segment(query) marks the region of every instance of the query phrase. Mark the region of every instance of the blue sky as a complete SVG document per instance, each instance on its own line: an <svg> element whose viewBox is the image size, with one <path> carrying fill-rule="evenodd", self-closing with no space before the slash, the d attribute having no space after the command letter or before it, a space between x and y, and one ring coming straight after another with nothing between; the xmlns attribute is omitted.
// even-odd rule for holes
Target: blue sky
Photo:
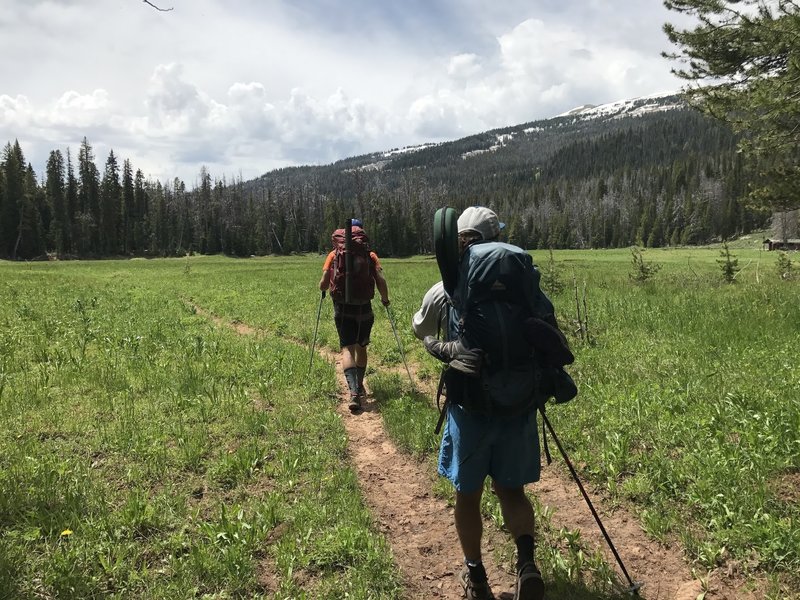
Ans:
<svg viewBox="0 0 800 600"><path fill-rule="evenodd" d="M153 0L156 5L174 10L160 13L139 0L4 0L0 18L0 144L18 139L27 158L41 175L50 150L71 148L74 154L85 135L93 147L101 171L110 149L152 178L166 180L178 176L191 186L204 165L214 177L254 177L277 167L305 164L325 164L347 156L429 142L445 141L489 129L555 116L574 107L679 90L680 84L659 52L670 49L661 25L677 19L656 0L407 0L400 2L373 0Z"/></svg>

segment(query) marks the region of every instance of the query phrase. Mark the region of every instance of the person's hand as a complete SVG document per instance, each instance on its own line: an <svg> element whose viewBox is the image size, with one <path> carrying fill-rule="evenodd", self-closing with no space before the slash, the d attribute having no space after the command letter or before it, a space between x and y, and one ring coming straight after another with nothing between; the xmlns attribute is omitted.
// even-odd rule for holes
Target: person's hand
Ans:
<svg viewBox="0 0 800 600"><path fill-rule="evenodd" d="M387 297L386 299L382 299L381 302L383 305L383 306L387 307L390 305L390 301Z"/></svg>

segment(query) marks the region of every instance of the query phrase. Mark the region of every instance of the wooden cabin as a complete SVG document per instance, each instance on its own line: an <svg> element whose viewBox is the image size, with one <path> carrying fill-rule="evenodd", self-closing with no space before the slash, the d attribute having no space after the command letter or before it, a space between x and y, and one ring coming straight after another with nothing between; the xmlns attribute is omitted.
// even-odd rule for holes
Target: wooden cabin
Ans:
<svg viewBox="0 0 800 600"><path fill-rule="evenodd" d="M782 239L766 238L763 243L766 250L771 251L775 250L786 251L796 251L800 250L800 239Z"/></svg>

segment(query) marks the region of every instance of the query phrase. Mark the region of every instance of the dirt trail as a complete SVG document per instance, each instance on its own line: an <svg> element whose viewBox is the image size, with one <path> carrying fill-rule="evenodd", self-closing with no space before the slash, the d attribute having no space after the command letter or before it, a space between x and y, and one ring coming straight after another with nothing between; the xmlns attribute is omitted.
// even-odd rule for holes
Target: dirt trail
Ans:
<svg viewBox="0 0 800 600"><path fill-rule="evenodd" d="M342 400L338 408L349 437L349 446L353 465L357 472L365 500L381 530L389 542L402 575L407 598L441 598L455 600L462 597L461 588L457 578L461 568L463 559L453 521L453 511L444 500L435 497L431 492L432 476L428 466L397 450L384 432L381 415L368 398L361 413L351 414L346 405L348 394L338 355L323 350L322 355L331 362L335 362ZM484 560L495 595L499 598L511 598L510 594L501 592L513 590L513 578L491 562L491 552L486 552Z"/></svg>
<svg viewBox="0 0 800 600"><path fill-rule="evenodd" d="M389 542L401 573L408 598L441 598L454 600L463 597L457 577L462 565L462 557L453 521L453 512L446 502L431 494L432 475L428 466L399 451L385 434L380 414L369 398L359 414L351 414L347 407L348 394L338 355L324 348L319 353L328 361L336 364L341 400L338 409L349 438L349 450L365 499L381 531ZM632 579L644 583L639 596L651 600L696 600L705 591L704 600L750 599L758 597L744 591L742 579L736 575L710 574L706 590L694 577L679 548L664 546L648 538L641 529L636 518L622 509L610 510L603 504L603 499L586 489ZM619 572L617 564L576 485L555 466L561 458L552 444L554 465L543 468L541 481L529 488L543 503L555 509L552 522L556 528L580 529L583 540L591 547L602 549L608 563ZM484 559L495 596L499 599L507 600L513 597L513 577L493 562L491 548L485 548ZM260 332L242 323L229 323L212 316L216 323L232 327L241 334L255 334ZM487 541L494 537L492 523L486 523Z"/></svg>

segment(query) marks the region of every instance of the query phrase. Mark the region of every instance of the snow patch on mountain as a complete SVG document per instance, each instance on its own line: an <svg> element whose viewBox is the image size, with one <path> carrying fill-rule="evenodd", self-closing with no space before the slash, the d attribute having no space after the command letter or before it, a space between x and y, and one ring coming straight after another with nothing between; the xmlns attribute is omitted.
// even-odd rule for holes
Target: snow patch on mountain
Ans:
<svg viewBox="0 0 800 600"><path fill-rule="evenodd" d="M685 108L686 104L677 92L649 95L597 105L585 104L574 108L549 119L543 119L524 129L496 135L496 142L489 147L465 152L460 157L465 160L489 152L496 152L513 140L515 135L525 134L529 135L550 129L563 127L593 119L617 119ZM366 171L383 169L395 158L401 155L422 150L441 145L443 143L423 143L423 144L392 149L384 152L375 153L371 162L352 169Z"/></svg>
<svg viewBox="0 0 800 600"><path fill-rule="evenodd" d="M584 105L558 115L558 117L577 117L581 119L602 118L620 118L624 116L638 116L649 113L666 111L680 108L686 106L677 94L671 93L669 94L656 94L617 101L596 106L590 105Z"/></svg>
<svg viewBox="0 0 800 600"><path fill-rule="evenodd" d="M463 153L460 157L464 160L474 156L488 152L492 152L496 151L504 146L514 138L514 133L507 133L505 134L496 134L496 143L486 149L479 149Z"/></svg>
<svg viewBox="0 0 800 600"><path fill-rule="evenodd" d="M387 151L383 153L383 157L387 158L396 155L419 151L421 150L439 145L438 143L423 143L425 144L404 147L399 149L394 149Z"/></svg>
<svg viewBox="0 0 800 600"><path fill-rule="evenodd" d="M592 109L596 108L596 105L590 104L585 104L574 108L566 112L556 115L559 117L563 117L576 115Z"/></svg>

